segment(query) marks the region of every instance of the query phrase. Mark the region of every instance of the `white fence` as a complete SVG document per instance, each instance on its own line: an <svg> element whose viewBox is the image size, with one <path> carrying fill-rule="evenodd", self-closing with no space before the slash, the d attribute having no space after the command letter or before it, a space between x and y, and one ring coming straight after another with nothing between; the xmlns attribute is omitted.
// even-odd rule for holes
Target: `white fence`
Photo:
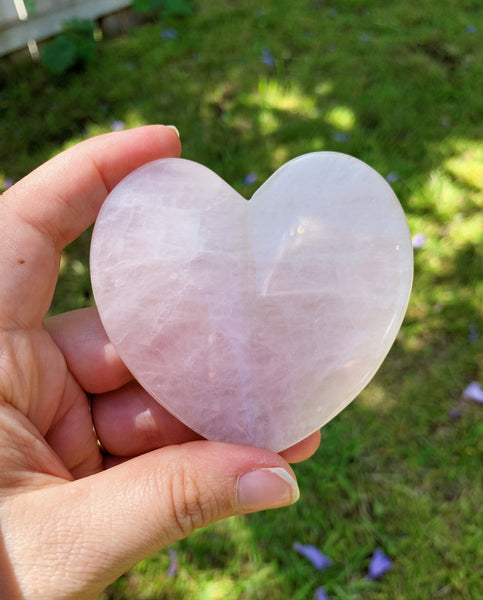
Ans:
<svg viewBox="0 0 483 600"><path fill-rule="evenodd" d="M26 0L0 0L0 56L4 55L31 45L50 37L60 32L64 21L76 18L83 19L97 19L105 15L118 11L131 5L131 0L38 0L34 2Z"/></svg>

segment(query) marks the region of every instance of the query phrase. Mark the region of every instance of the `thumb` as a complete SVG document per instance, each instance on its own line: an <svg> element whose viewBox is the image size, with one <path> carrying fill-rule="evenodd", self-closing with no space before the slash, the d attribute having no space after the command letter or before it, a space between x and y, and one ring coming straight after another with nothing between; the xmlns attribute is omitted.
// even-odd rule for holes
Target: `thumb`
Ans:
<svg viewBox="0 0 483 600"><path fill-rule="evenodd" d="M19 507L19 517L25 523L25 514L36 515L28 527L29 543L22 548L23 563L37 566L26 573L32 585L39 589L39 579L51 587L41 595L53 600L59 598L94 598L108 585L134 564L165 546L189 534L195 529L232 515L288 505L298 500L298 488L290 466L279 456L263 449L197 440L183 445L163 448L132 459L101 473L73 482L31 493L32 507ZM41 501L32 497L40 493L44 495ZM26 560L25 551L31 554L31 560ZM66 596L66 585L73 587Z"/></svg>

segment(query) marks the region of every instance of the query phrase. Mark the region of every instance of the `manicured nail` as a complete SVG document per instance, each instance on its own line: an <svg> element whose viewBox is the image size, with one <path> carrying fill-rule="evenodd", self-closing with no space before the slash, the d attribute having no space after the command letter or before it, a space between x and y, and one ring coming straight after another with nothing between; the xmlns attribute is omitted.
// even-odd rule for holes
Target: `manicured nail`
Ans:
<svg viewBox="0 0 483 600"><path fill-rule="evenodd" d="M293 477L284 469L279 467L265 468L250 471L241 475L238 481L238 500L240 505L246 510L260 510L285 506L293 503L297 501L299 497L299 491L297 483Z"/></svg>
<svg viewBox="0 0 483 600"><path fill-rule="evenodd" d="M180 134L179 131L176 126L172 125L167 125L165 126L171 129L176 133L179 138L180 138Z"/></svg>

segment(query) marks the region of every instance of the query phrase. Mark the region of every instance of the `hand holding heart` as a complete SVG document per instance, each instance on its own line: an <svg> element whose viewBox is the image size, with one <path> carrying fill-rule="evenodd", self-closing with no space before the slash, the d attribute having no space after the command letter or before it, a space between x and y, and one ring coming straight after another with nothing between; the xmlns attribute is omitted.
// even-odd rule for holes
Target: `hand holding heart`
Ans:
<svg viewBox="0 0 483 600"><path fill-rule="evenodd" d="M82 143L56 157L8 190L0 199L0 431L0 517L1 521L0 576L4 597L13 600L26 598L81 599L95 598L103 588L139 560L203 525L230 515L289 504L297 499L296 481L286 461L295 462L311 456L320 439L317 433L279 455L259 448L204 441L154 401L135 382L106 335L94 308L57 316L43 324L56 284L61 250L93 222L108 192L133 169L156 159L179 156L180 142L173 130L160 126L151 127L105 135ZM93 428L93 421L106 454L100 452Z"/></svg>

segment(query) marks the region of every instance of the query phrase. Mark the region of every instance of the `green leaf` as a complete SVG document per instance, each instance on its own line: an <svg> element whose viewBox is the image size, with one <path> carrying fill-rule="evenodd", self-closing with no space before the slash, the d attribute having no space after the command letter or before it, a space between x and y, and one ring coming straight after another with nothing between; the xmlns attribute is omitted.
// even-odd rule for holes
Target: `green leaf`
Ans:
<svg viewBox="0 0 483 600"><path fill-rule="evenodd" d="M85 63L89 62L93 60L95 56L97 47L95 42L92 40L87 40L79 39L75 41L76 45L76 62L80 62Z"/></svg>
<svg viewBox="0 0 483 600"><path fill-rule="evenodd" d="M52 72L56 74L63 73L75 65L81 63L85 63L91 61L95 56L97 44L94 37L95 25L93 21L85 19L72 19L63 23L63 33L54 40L46 45L42 53L41 60L45 67Z"/></svg>
<svg viewBox="0 0 483 600"><path fill-rule="evenodd" d="M94 38L95 25L93 21L88 19L72 19L63 22L63 31L66 33L74 33L92 39Z"/></svg>
<svg viewBox="0 0 483 600"><path fill-rule="evenodd" d="M57 74L63 73L75 64L77 53L76 45L74 41L65 35L60 35L54 40L46 44L41 55L41 62L50 72Z"/></svg>
<svg viewBox="0 0 483 600"><path fill-rule="evenodd" d="M135 11L143 13L152 11L161 8L164 4L163 0L133 0L132 6Z"/></svg>
<svg viewBox="0 0 483 600"><path fill-rule="evenodd" d="M164 0L162 3L162 13L164 17L188 16L192 14L193 10L188 0Z"/></svg>

